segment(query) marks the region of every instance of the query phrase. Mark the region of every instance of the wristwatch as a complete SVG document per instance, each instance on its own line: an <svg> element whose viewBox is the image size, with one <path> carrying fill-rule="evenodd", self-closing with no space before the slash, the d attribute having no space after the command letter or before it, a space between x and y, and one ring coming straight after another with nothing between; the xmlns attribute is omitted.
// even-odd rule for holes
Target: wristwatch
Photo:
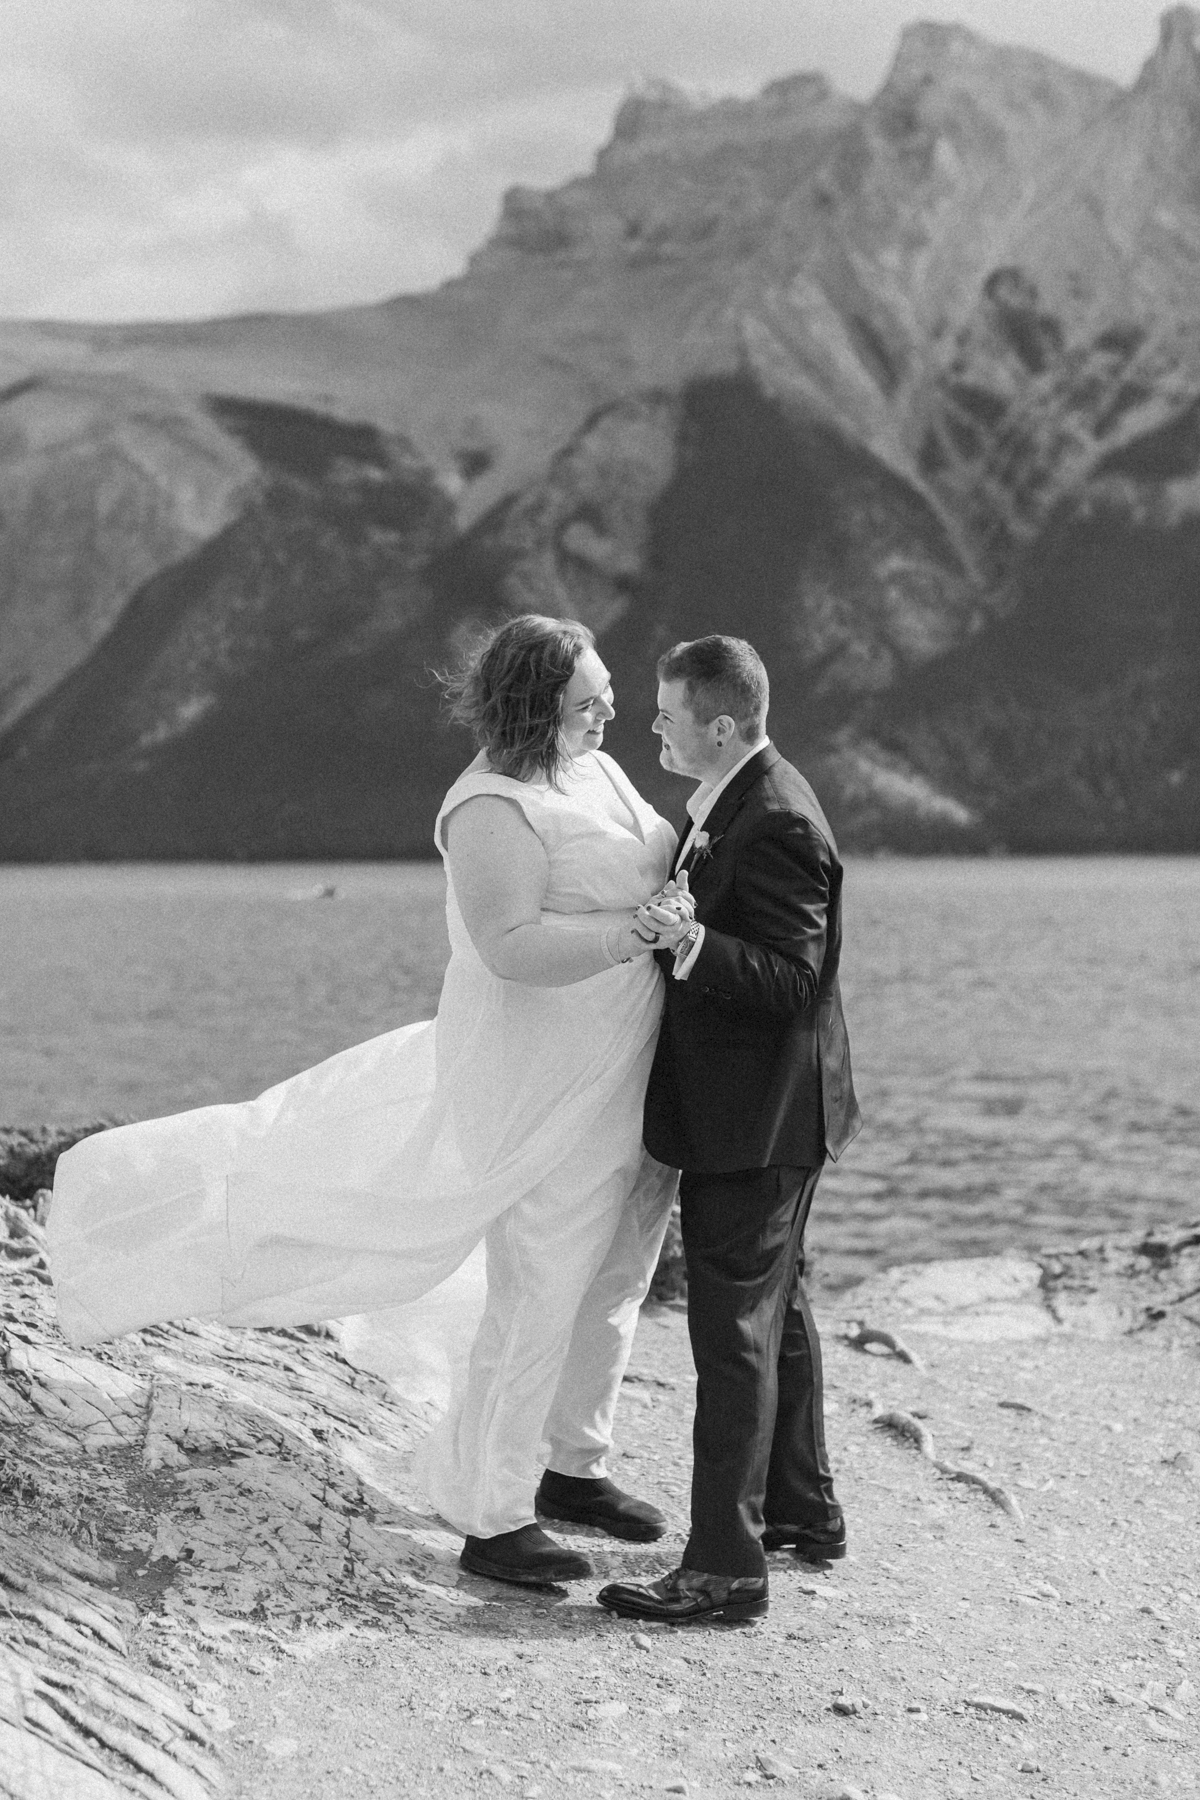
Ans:
<svg viewBox="0 0 1200 1800"><path fill-rule="evenodd" d="M677 959L685 958L694 950L695 946L701 935L702 927L698 922L693 922L677 944L675 954Z"/></svg>

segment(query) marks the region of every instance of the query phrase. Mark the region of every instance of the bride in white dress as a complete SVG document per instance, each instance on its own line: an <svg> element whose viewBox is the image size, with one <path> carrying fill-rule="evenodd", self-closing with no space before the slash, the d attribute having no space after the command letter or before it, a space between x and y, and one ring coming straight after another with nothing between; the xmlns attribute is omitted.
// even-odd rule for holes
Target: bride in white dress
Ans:
<svg viewBox="0 0 1200 1800"><path fill-rule="evenodd" d="M471 1252L484 1245L487 1293L464 1382L423 1450L424 1486L439 1512L465 1534L464 1565L501 1579L538 1583L586 1576L590 1566L536 1526L534 1488L541 1511L639 1539L662 1535L662 1514L615 1489L604 1470L618 1388L666 1225L677 1178L642 1150L642 1103L663 1004L653 927L688 898L665 891L676 836L599 747L613 710L608 674L584 626L528 615L502 625L476 655L458 690L457 715L474 726L481 754L445 797L434 833L448 872L447 909L451 955L435 1020L397 1030L341 1053L244 1104L214 1106L95 1134L59 1160L48 1232L61 1326L74 1342L90 1342L168 1319L198 1315L233 1325L289 1325L373 1313L394 1361L429 1350L429 1333L460 1334L478 1318ZM371 1317L350 1322L351 1336L372 1337Z"/></svg>

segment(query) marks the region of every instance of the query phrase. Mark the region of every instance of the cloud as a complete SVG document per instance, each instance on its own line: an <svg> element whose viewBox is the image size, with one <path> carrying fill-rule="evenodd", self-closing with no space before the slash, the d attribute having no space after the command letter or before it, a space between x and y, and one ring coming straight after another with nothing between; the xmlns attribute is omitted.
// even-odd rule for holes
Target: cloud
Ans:
<svg viewBox="0 0 1200 1800"><path fill-rule="evenodd" d="M7 0L5 57L0 76L0 150L11 173L0 201L0 315L112 318L345 305L434 284L456 272L493 225L503 188L517 182L551 186L589 167L623 91L639 77L663 75L706 91L744 93L803 67L822 67L842 89L865 97L879 84L906 18L956 18L1001 41L1027 41L1067 60L1129 78L1153 45L1156 0L961 0L959 5L882 0L687 0L250 0Z"/></svg>

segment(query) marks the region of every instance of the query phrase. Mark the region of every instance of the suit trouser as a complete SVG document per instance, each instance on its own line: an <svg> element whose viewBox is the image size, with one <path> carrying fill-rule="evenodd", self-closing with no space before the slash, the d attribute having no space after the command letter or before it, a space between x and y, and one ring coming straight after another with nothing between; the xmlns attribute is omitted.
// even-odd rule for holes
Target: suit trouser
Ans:
<svg viewBox="0 0 1200 1800"><path fill-rule="evenodd" d="M688 1324L697 1375L691 1528L682 1566L728 1577L755 1577L767 1572L760 1538L764 1522L822 1528L840 1517L824 1442L821 1351L803 1284L803 1235L821 1168L778 1167L718 1174L683 1173L680 1186L682 1235L688 1274Z"/></svg>

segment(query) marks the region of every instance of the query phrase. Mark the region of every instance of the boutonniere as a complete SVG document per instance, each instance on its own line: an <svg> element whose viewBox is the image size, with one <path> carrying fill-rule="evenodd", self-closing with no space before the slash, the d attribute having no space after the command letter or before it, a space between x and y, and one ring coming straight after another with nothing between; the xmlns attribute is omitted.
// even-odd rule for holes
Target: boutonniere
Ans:
<svg viewBox="0 0 1200 1800"><path fill-rule="evenodd" d="M713 839L707 831L701 830L695 834L689 860L697 864L706 860L711 856L713 845L718 842L723 834L719 834Z"/></svg>

